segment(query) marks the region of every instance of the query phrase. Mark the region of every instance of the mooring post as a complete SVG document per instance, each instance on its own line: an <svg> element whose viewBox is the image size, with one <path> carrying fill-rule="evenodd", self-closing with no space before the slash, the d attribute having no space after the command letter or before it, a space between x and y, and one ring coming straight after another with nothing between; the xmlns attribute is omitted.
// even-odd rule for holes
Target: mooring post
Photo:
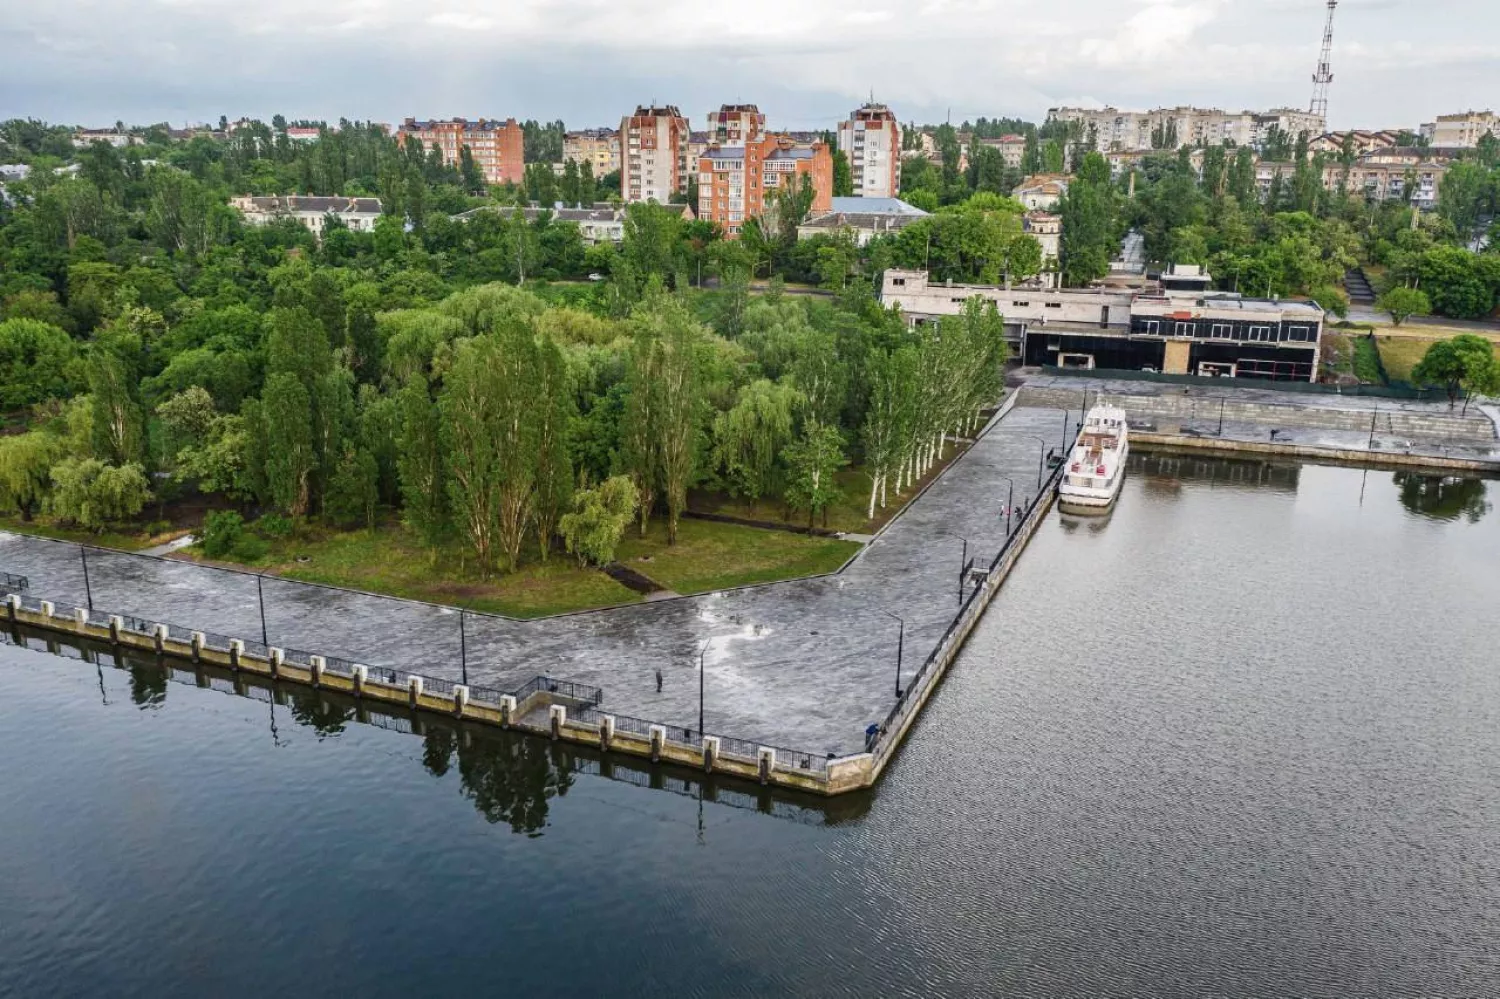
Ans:
<svg viewBox="0 0 1500 999"><path fill-rule="evenodd" d="M664 726L658 725L652 725L648 728L650 740L650 755L653 762L659 762L666 738L666 730Z"/></svg>
<svg viewBox="0 0 1500 999"><path fill-rule="evenodd" d="M351 674L354 696L359 697L363 696L367 679L368 667L361 664L356 664L351 667Z"/></svg>
<svg viewBox="0 0 1500 999"><path fill-rule="evenodd" d="M514 723L517 704L516 698L512 695L507 694L500 697L501 728L508 728Z"/></svg>
<svg viewBox="0 0 1500 999"><path fill-rule="evenodd" d="M267 655L271 677L276 678L280 676L280 669L284 659L284 652L279 648L269 648ZM313 685L316 686L318 677L313 676Z"/></svg>
<svg viewBox="0 0 1500 999"><path fill-rule="evenodd" d="M241 659L244 649L244 644L243 640L237 639L230 639L229 646L230 668L234 670L239 670L241 665Z"/></svg>
<svg viewBox="0 0 1500 999"><path fill-rule="evenodd" d="M315 688L321 686L323 674L326 668L326 659L321 656L309 656L309 668L311 676L312 684ZM273 652L279 652L279 650L273 650Z"/></svg>
<svg viewBox="0 0 1500 999"><path fill-rule="evenodd" d="M423 690L423 677L413 675L408 677L408 683L409 703L412 708L418 708Z"/></svg>
<svg viewBox="0 0 1500 999"><path fill-rule="evenodd" d="M123 618L119 615L110 615L108 619L109 623L110 637L112 644L118 645L120 642L120 633L124 627Z"/></svg>
<svg viewBox="0 0 1500 999"><path fill-rule="evenodd" d="M17 615L21 600L18 594L8 594L6 599L9 621L14 626L17 622Z"/></svg>
<svg viewBox="0 0 1500 999"><path fill-rule="evenodd" d="M153 630L155 651L157 655L163 655L165 650L164 645L168 635L168 627L164 624L157 623Z"/></svg>
<svg viewBox="0 0 1500 999"><path fill-rule="evenodd" d="M549 719L551 734L551 738L555 740L560 738L561 730L566 721L566 706L552 703L549 707Z"/></svg>
<svg viewBox="0 0 1500 999"><path fill-rule="evenodd" d="M456 717L462 718L470 695L470 691L468 685L454 685L453 694L453 710Z"/></svg>
<svg viewBox="0 0 1500 999"><path fill-rule="evenodd" d="M769 783L771 772L775 765L776 753L775 748L760 746L757 751L758 766L760 783L764 785Z"/></svg>
<svg viewBox="0 0 1500 999"><path fill-rule="evenodd" d="M721 740L716 736L703 736L702 740L703 756L703 767L706 772L712 771L720 752Z"/></svg>
<svg viewBox="0 0 1500 999"><path fill-rule="evenodd" d="M206 637L204 633L200 631L195 631L191 633L191 661L195 663L199 662L202 651L206 643Z"/></svg>
<svg viewBox="0 0 1500 999"><path fill-rule="evenodd" d="M615 725L614 715L600 715L599 729L600 747L602 751L608 752L612 741Z"/></svg>

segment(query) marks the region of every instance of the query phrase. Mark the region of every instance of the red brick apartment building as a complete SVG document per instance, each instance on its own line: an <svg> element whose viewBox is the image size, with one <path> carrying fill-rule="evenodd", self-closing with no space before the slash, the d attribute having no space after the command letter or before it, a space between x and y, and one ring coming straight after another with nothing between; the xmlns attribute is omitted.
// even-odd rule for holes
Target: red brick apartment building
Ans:
<svg viewBox="0 0 1500 999"><path fill-rule="evenodd" d="M729 238L738 237L746 220L764 214L767 199L788 185L801 185L803 176L810 178L814 190L813 213L830 211L832 202L832 155L826 143L798 141L785 134L765 133L765 117L755 105L727 105L708 115L712 143L698 158L698 217L719 223Z"/></svg>
<svg viewBox="0 0 1500 999"><path fill-rule="evenodd" d="M421 121L407 117L397 131L397 139L403 145L409 141L418 141L427 149L436 148L441 150L446 164L457 167L460 163L462 147L467 146L488 184L522 183L524 175L524 148L522 128L513 117L504 121L481 119L476 121L463 119Z"/></svg>

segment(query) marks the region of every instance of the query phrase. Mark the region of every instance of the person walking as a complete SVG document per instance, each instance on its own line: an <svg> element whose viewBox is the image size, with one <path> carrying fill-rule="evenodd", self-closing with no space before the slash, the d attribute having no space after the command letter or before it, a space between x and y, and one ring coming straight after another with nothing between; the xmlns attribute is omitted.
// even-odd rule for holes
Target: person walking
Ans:
<svg viewBox="0 0 1500 999"><path fill-rule="evenodd" d="M658 693L662 692L663 684L663 676L661 671L658 667L655 671L655 676L656 690Z"/></svg>

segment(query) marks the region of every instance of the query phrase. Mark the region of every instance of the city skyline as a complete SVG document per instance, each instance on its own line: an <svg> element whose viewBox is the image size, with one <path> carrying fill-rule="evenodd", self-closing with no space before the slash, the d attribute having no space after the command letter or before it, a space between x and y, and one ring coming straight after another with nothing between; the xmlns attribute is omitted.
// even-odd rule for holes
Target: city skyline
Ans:
<svg viewBox="0 0 1500 999"><path fill-rule="evenodd" d="M398 121L407 116L505 116L566 121L571 128L613 124L636 103L676 103L698 128L707 112L725 102L754 101L784 129L831 129L872 92L905 122L1013 116L1040 122L1050 106L1104 104L1131 109L1192 104L1233 109L1307 106L1325 11L1323 0L1145 0L1121 5L1092 0L929 0L915 7L833 0L815 5L770 0L749 20L724 3L557 0L521 2L504 11L473 0L449 0L420 8L384 0L332 0L312 8L282 0L167 0L145 5L120 0L42 5L0 0L8 58L0 69L0 117L29 116L75 124L216 120L217 115ZM1440 114L1500 104L1500 43L1468 40L1500 37L1500 13L1483 0L1342 0L1335 31L1329 127L1413 127Z"/></svg>

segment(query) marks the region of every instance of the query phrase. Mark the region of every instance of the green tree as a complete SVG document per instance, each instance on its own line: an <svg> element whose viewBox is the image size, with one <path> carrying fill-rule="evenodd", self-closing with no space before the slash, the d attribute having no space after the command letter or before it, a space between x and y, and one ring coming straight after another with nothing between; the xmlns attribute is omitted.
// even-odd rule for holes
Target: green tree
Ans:
<svg viewBox="0 0 1500 999"><path fill-rule="evenodd" d="M1455 405L1461 388L1471 394L1492 394L1500 390L1500 373L1491 343L1485 338L1474 334L1462 334L1449 339L1433 343L1412 371L1413 380L1419 384L1444 386L1451 406Z"/></svg>
<svg viewBox="0 0 1500 999"><path fill-rule="evenodd" d="M288 372L278 372L268 377L262 398L261 409L265 432L265 473L269 494L277 507L294 518L309 513L312 497L312 480L317 464L314 437L312 402L307 389L295 375Z"/></svg>
<svg viewBox="0 0 1500 999"><path fill-rule="evenodd" d="M87 372L92 412L92 453L114 464L128 464L144 459L146 439L143 411L138 396L139 381L134 361L134 345L128 339L112 339L95 341L88 355Z"/></svg>
<svg viewBox="0 0 1500 999"><path fill-rule="evenodd" d="M361 524L368 528L374 528L376 507L378 502L378 466L373 455L367 449L350 446L346 448L337 464L328 486L325 501L325 510L330 520L337 525L349 527Z"/></svg>
<svg viewBox="0 0 1500 999"><path fill-rule="evenodd" d="M836 481L837 471L848 463L843 450L843 439L837 427L809 422L800 438L785 448L783 456L789 468L787 498L791 507L808 510L808 526L812 527L816 517L821 511L826 528L828 507L837 501L841 494Z"/></svg>
<svg viewBox="0 0 1500 999"><path fill-rule="evenodd" d="M847 155L841 150L834 150L833 155L832 193L833 197L846 197L854 195L852 171Z"/></svg>
<svg viewBox="0 0 1500 999"><path fill-rule="evenodd" d="M71 337L61 328L29 318L9 318L0 323L0 408L12 410L69 394L76 382L78 361L76 347Z"/></svg>
<svg viewBox="0 0 1500 999"><path fill-rule="evenodd" d="M579 490L572 498L573 509L561 517L558 526L567 550L577 557L580 565L605 565L614 560L616 549L625 529L634 516L638 490L627 476L614 476L592 489Z"/></svg>
<svg viewBox="0 0 1500 999"><path fill-rule="evenodd" d="M630 390L625 416L626 461L639 491L643 532L655 489L660 488L668 506L667 543L676 544L678 519L686 506L686 490L694 475L704 407L702 358L703 330L679 301L661 296L639 309L632 320L634 331L628 378Z"/></svg>
<svg viewBox="0 0 1500 999"><path fill-rule="evenodd" d="M537 348L535 377L530 389L533 394L536 425L535 518L540 553L544 561L549 557L551 539L557 531L559 519L568 507L574 482L569 432L578 410L569 384L567 363L560 347L551 338L543 338Z"/></svg>
<svg viewBox="0 0 1500 999"><path fill-rule="evenodd" d="M425 379L419 376L408 381L397 395L401 425L397 455L397 465L405 520L429 548L435 549L446 537L449 525L447 500L448 496L442 439L442 422L438 408L431 398Z"/></svg>
<svg viewBox="0 0 1500 999"><path fill-rule="evenodd" d="M58 439L49 434L34 431L17 435L0 437L0 509L19 513L23 521L30 521L45 500L51 484L51 468L58 458L62 449Z"/></svg>
<svg viewBox="0 0 1500 999"><path fill-rule="evenodd" d="M110 465L93 458L67 458L51 469L52 489L49 499L49 508L58 518L98 532L112 523L124 521L138 514L152 496L143 468L135 463L120 466Z"/></svg>
<svg viewBox="0 0 1500 999"><path fill-rule="evenodd" d="M1396 285L1383 293L1376 302L1376 307L1390 314L1394 325L1399 326L1409 317L1430 315L1431 305L1425 291Z"/></svg>
<svg viewBox="0 0 1500 999"><path fill-rule="evenodd" d="M716 415L713 425L714 455L733 494L748 499L753 512L757 500L776 491L780 471L778 460L780 453L792 439L795 415L802 402L802 396L791 386L761 379L741 387L735 406Z"/></svg>

